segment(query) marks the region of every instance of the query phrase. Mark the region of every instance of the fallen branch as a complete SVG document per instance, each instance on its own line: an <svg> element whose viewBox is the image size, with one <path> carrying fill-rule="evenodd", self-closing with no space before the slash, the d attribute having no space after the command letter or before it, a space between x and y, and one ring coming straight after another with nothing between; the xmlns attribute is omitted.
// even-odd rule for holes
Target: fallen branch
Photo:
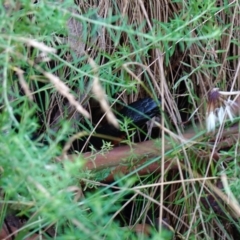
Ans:
<svg viewBox="0 0 240 240"><path fill-rule="evenodd" d="M99 154L93 156L91 152L84 153L83 156L85 160L86 158L85 168L89 170L100 170L110 168L112 168L111 174L106 178L106 181L113 181L113 176L119 173L125 174L131 171L136 170L139 174L143 175L158 170L160 171L160 165L158 160L154 161L148 164L147 161L150 159L157 158L161 159L161 139L156 140L151 140L135 144L132 146L123 146L117 147L103 155ZM211 134L205 135L204 132L200 135L195 133L194 129L189 129L191 130L184 134L177 140L176 139L171 142L166 137L165 142L165 154L172 150L176 151L180 151L184 148L190 147L194 144L199 143L204 139L212 139L207 143L210 149L212 145L213 147L216 132ZM238 134L239 130L238 125L234 125L230 128L224 129L221 135L221 138L218 144L221 148L228 147L232 146L234 141L233 138ZM74 161L80 156L76 154L58 158L59 161L68 160ZM177 167L174 162L169 161L165 161L165 168L169 167L171 163L171 168L175 168ZM129 160L129 156L134 156L134 162ZM144 169L139 167L145 165ZM166 155L166 160L168 160Z"/></svg>

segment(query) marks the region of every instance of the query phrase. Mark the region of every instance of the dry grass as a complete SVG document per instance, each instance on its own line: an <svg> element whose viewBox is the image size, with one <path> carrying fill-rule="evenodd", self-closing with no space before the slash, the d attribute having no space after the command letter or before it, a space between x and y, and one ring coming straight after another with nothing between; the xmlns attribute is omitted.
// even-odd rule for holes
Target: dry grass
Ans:
<svg viewBox="0 0 240 240"><path fill-rule="evenodd" d="M238 45L232 42L238 41L239 29L239 17L238 6L235 2L229 3L227 11L223 1L218 1L219 11L212 17L205 17L203 21L197 25L189 24L189 34L193 37L199 37L204 23L213 22L223 28L223 33L218 40L199 41L193 43L181 50L178 41L171 43L176 47L168 63L161 61L165 54L163 45L154 48L146 54L142 54L135 49L126 33L122 32L118 38L117 43L113 41L105 27L101 28L99 35L94 39L90 38L89 45L84 49L92 49L88 53L90 59L94 59L102 51L110 55L121 50L120 46L128 46L131 50L131 54L125 57L126 63L112 71L117 75L121 75L124 69L127 73L130 81L137 82L136 91L131 92L123 90L117 93L123 102L129 103L146 96L150 96L162 99L162 110L166 110L178 134L183 133L184 124L194 111L194 122L198 122L203 129L205 125L205 100L210 89L217 86L223 90L238 89L240 81L238 71L239 61L238 57L230 58L234 56L238 56L240 51ZM113 218L120 212L132 201L142 195L146 202L136 218L133 208L130 218L132 219L129 224L135 224L141 219L147 219L146 212L156 205L154 211L159 208L159 214L153 214L159 216L157 225L162 228L162 220L166 218L170 220L170 225L175 227L175 233L181 234L186 233L185 237L188 239L194 233L197 239L201 239L201 235L211 238L221 237L223 239L230 239L229 235L224 237L224 224L213 219L206 223L206 212L200 207L203 190L210 193L215 187L210 183L211 175L210 167L214 162L213 156L214 150L207 155L206 172L202 175L197 174L197 169L193 169L191 158L200 157L202 152L197 148L196 154L191 155L187 148L182 148L183 156L175 157L178 167L177 175L179 179L175 182L169 181L177 173L164 168L164 158L162 158L162 168L161 177L154 180L156 185L144 193L134 189L135 194L116 213ZM98 7L99 18L107 18L110 8L114 14L121 14L122 18L116 22L116 26L120 26L125 18L129 24L137 28L146 20L146 24L141 28L141 33L147 33L153 29L154 21L168 22L177 14L182 14L182 18L187 18L188 11L184 11L185 7L182 3L174 3L170 1L155 0L145 1L140 0L112 2L103 0L96 4L95 0L87 3L79 3L79 7L84 14L89 9ZM144 41L140 33L136 37L140 48L144 48ZM181 207L175 203L175 198L182 199L183 204ZM105 105L105 97L97 97L101 105ZM103 57L101 66L102 70L108 63ZM99 90L94 90L97 83L93 83L93 90L96 96ZM195 182L199 178L203 179L196 188ZM98 84L104 83L104 79L97 78ZM89 85L89 76L86 76L85 84ZM186 176L194 179L187 182ZM162 135L166 134L162 124ZM147 187L143 181L141 187ZM155 31L163 31L160 27ZM182 165L181 161L185 161L185 166ZM156 197L158 191L161 197ZM173 46L169 45L169 52ZM161 148L164 149L164 141ZM183 190L179 194L179 188ZM96 43L94 48L92 42ZM63 107L60 102L59 107ZM226 199L221 200L226 203Z"/></svg>
<svg viewBox="0 0 240 240"><path fill-rule="evenodd" d="M87 1L78 1L79 13L85 13L90 9L97 9L97 14L93 15L86 26L80 25L73 19L68 21L69 34L67 38L59 39L60 44L69 43L70 49L60 53L62 60L55 55L55 63L49 63L49 69L55 69L53 73L43 72L44 77L53 84L50 88L55 90L50 95L48 107L43 114L45 129L57 130L62 119L71 120L72 131L78 136L85 132L84 125L84 116L91 119L92 127L101 124L102 118L94 118L95 105L102 108L101 116L106 115L108 121L117 127L118 123L111 109L115 102L123 102L127 104L147 96L162 100L162 111L166 111L171 123L165 121L163 113L161 124L161 145L157 161L161 167L161 172L154 173L146 180L137 174L139 185L130 189L133 194L112 217L107 225L116 217L122 214L127 205L132 204L131 212L126 223L133 226L140 222L151 222L161 230L165 228L164 221L179 238L189 239L192 235L197 239L232 239L234 224L226 230L226 216L236 222L239 217L239 206L228 186L225 175L219 177L219 173L224 170L215 158L215 154L222 155L217 147L221 137L220 133L211 141L210 137L204 135L196 140L187 141L183 136L186 126L197 124L198 133L205 128L206 99L209 91L215 86L227 91L237 90L240 86L239 61L240 48L238 43L240 27L239 5L236 0L224 5L226 1L217 1L218 10L212 17L209 12L200 16L188 16L188 3L158 0L142 0L122 1L102 0L98 1L91 0ZM214 29L215 25L222 29L222 33L219 38L196 40L189 44L181 39L171 42L167 42L168 49L163 41L149 43L145 37L150 32L154 32L157 36L160 32L164 35L165 31L156 21L168 23L176 16L181 16L182 20L188 20L188 35L194 39L199 38L205 33L204 24L209 24ZM15 69L26 95L32 96L29 88L25 86L25 82L21 70ZM121 26L125 26L126 22L135 29L134 42L126 30L121 32ZM105 19L111 15L121 15L114 24L101 23L101 19ZM168 158L175 162L175 168L167 168ZM166 153L165 146L171 144L174 150ZM73 220L74 224L82 230L83 226L77 220ZM124 53L124 48L130 50L118 58L113 54ZM91 34L91 28L94 24L99 26L95 32ZM176 144L172 136L177 136L181 143ZM79 16L76 10L67 10L72 12L72 16ZM118 191L130 190L119 186ZM86 64L90 65L91 70L83 68ZM211 218L209 208L215 217ZM129 81L119 81L124 77ZM92 100L92 92L97 101ZM85 34L84 29L88 29L89 33ZM228 193L223 193L224 186ZM171 55L167 53L175 49ZM168 127L172 125L174 132ZM69 148L68 143L64 151ZM106 75L113 76L107 79ZM195 17L197 21L191 21ZM227 207L221 207L224 203ZM175 146L178 151L174 152ZM79 18L84 17L80 14Z"/></svg>

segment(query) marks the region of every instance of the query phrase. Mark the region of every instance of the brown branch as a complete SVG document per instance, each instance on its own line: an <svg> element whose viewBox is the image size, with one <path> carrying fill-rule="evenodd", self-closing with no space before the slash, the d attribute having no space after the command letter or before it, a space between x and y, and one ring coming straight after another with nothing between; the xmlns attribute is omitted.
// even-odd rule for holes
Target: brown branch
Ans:
<svg viewBox="0 0 240 240"><path fill-rule="evenodd" d="M89 170L99 170L109 168L113 168L110 175L104 181L112 181L114 176L118 174L125 174L132 171L137 169L141 166L145 165L147 166L143 168L136 171L141 175L156 171L160 171L160 165L158 160L148 165L147 162L150 159L160 157L161 151L161 147L156 140L147 141L135 144L131 147L127 146L123 146L117 147L107 153L103 155L99 154L93 156L91 152L84 153L83 157L87 160L85 164L85 168ZM228 129L224 129L217 149L221 146L221 148L228 147L233 145L239 130L238 125L234 125ZM183 147L187 147L192 144L199 142L208 136L204 135L197 138L194 130L190 129L187 133L183 134L181 138L183 140L174 140L174 142L180 146L181 142L186 143L181 146ZM168 161L168 157L166 156L165 168L171 167L171 169L177 168L176 164L172 160ZM75 155L67 155L65 158L61 157L57 159L61 161L64 160L69 160L74 161L74 159L77 159L78 155L74 154ZM169 140L165 139L165 153L173 148L174 148L173 143L169 142ZM208 135L212 140L207 143L210 149L212 144L214 144L216 132L212 134ZM129 156L134 156L133 161L129 161ZM161 143L161 139L159 139L159 143ZM195 139L193 140L191 144L191 139ZM181 151L181 148L178 149Z"/></svg>

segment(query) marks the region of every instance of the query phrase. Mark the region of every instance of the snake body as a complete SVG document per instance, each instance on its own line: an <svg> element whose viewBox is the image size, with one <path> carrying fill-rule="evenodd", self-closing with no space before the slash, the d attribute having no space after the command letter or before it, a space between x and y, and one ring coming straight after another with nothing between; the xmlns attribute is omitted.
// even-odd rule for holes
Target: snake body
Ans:
<svg viewBox="0 0 240 240"><path fill-rule="evenodd" d="M147 97L136 101L130 104L125 106L116 114L119 120L123 122L124 118L128 118L131 122L131 126L136 127L140 127L144 124L149 120L161 112L159 110L160 101L157 102L151 98ZM120 130L116 128L112 125L108 123L106 123L96 129L96 134L90 138L89 143L96 149L101 149L101 148L103 144L103 140L106 141L110 141L110 138L113 144L118 143L119 139L123 139L126 134L125 132ZM80 145L78 140L74 145L73 148L75 150L79 149L81 144ZM76 143L78 143L78 146L76 146ZM116 141L113 140L116 139Z"/></svg>

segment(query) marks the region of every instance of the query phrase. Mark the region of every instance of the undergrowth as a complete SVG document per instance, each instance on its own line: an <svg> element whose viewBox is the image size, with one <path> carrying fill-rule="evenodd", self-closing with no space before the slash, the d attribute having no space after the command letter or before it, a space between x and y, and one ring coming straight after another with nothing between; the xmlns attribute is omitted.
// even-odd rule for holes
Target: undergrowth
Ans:
<svg viewBox="0 0 240 240"><path fill-rule="evenodd" d="M36 233L40 239L224 239L235 239L239 234L239 213L235 213L220 191L238 206L239 196L239 178L238 139L231 149L218 149L219 159L214 158L215 145L205 133L205 116L207 91L215 86L227 91L239 88L238 66L239 44L239 6L237 2L213 1L101 1L97 4L92 1L35 1L22 0L17 2L5 0L0 9L0 78L0 115L1 227L10 215L24 220L24 225L13 230L13 234L18 233L16 239L26 239ZM129 145L131 150L123 165L130 170L123 174L119 173L109 182L103 182L115 167L108 166L95 171L85 168L85 163L116 149L107 140L100 151L91 147L87 150L92 150L91 160L84 153L83 143L90 136L95 134L94 128L107 122L117 125L128 134L122 144ZM149 129L134 128L128 118L118 123L115 114L121 107L144 97L149 97L162 102L159 112L163 119L155 145L160 151L152 157L151 148L140 160L134 151L135 142L141 142ZM187 141L181 137L186 128L195 129L198 136ZM158 168L141 176L136 172L154 163L158 164ZM68 160L70 151L75 154L72 161ZM77 147L70 146L75 141L79 141ZM142 232L148 225L148 233ZM164 145L168 146L163 156ZM149 159L142 164L142 158ZM138 169L131 169L135 164Z"/></svg>

